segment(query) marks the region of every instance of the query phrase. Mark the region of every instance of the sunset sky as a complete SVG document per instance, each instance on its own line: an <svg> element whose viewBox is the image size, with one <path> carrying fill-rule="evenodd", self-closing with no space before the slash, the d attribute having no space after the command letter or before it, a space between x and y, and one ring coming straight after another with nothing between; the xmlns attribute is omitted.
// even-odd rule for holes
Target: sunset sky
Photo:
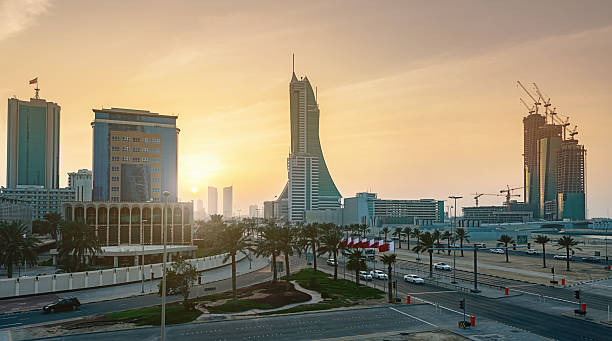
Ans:
<svg viewBox="0 0 612 341"><path fill-rule="evenodd" d="M608 1L134 1L94 1L0 0L0 99L15 96L26 101L35 94L27 80L39 77L42 98L61 104L60 182L67 185L67 172L92 167L92 108L123 107L179 115L179 199L206 199L206 186L234 186L234 208L248 214L248 205L274 199L287 181L286 158L290 148L289 95L291 56L295 52L296 74L307 76L318 91L321 114L320 139L327 164L334 181L344 198L369 189L388 199L446 198L452 194L465 196L460 205L474 205L473 192L495 193L507 185L517 187L523 184L522 153L523 149L522 118L527 113L518 98L528 99L515 84L536 82L561 113L571 116L572 127L578 125L578 138L587 148L588 217L610 216L612 212L612 147L612 2ZM0 148L0 185L6 182L6 147ZM0 141L6 141L6 104L0 107ZM502 198L482 197L480 204L501 204Z"/></svg>

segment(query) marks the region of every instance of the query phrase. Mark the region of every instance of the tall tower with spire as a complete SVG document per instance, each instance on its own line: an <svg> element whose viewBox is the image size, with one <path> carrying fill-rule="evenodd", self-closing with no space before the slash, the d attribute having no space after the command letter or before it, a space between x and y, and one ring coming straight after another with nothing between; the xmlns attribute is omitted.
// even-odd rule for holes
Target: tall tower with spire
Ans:
<svg viewBox="0 0 612 341"><path fill-rule="evenodd" d="M319 210L339 208L341 196L331 177L323 156L319 138L319 124L320 112L314 91L307 77L298 78L293 70L289 87L290 103L291 149L287 159L288 181L278 200L280 211L280 217L293 222L303 221L306 210Z"/></svg>

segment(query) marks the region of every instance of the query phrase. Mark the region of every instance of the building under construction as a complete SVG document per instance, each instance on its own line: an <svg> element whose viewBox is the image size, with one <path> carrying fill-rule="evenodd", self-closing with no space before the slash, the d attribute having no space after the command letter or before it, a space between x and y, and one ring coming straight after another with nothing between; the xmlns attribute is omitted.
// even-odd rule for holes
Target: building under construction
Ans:
<svg viewBox="0 0 612 341"><path fill-rule="evenodd" d="M564 219L577 220L585 219L586 204L585 167L585 161L586 149L574 138L577 133L576 127L572 130L568 130L569 122L569 117L557 113L555 109L550 109L550 100L545 98L534 82L535 96L518 82L527 95L533 100L534 104L530 107L521 99L528 111L528 115L523 118L524 130L524 197L527 208L533 212L534 218L553 220L560 220ZM544 113L540 112L542 105Z"/></svg>

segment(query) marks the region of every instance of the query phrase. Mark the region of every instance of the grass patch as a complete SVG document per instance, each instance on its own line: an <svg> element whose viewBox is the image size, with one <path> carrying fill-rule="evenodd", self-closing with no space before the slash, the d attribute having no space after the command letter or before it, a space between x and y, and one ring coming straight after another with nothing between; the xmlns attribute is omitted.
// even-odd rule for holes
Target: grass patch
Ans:
<svg viewBox="0 0 612 341"><path fill-rule="evenodd" d="M296 313L308 311L313 311L326 310L335 308L352 306L358 303L351 302L344 300L335 298L335 299L325 301L313 304L301 305L286 309L269 312L260 313L259 315L270 315L277 314Z"/></svg>
<svg viewBox="0 0 612 341"><path fill-rule="evenodd" d="M161 306L154 306L152 307L148 307L124 311L110 313L105 315L106 318L119 322L133 323L139 326L146 325L161 325ZM192 321L202 314L202 312L198 310L192 311L185 311L182 304L172 304L166 306L166 324L173 324L184 323Z"/></svg>
<svg viewBox="0 0 612 341"><path fill-rule="evenodd" d="M245 311L253 309L269 309L274 308L269 304L255 301L248 299L237 300L237 304L235 306L232 300L227 301L227 302L217 306L206 307L210 313L232 313Z"/></svg>
<svg viewBox="0 0 612 341"><path fill-rule="evenodd" d="M348 280L342 279L333 280L332 276L320 271L313 272L315 271L310 268L306 268L297 273L291 275L291 279L297 281L302 287L319 292L321 293L323 297L328 297L353 300L358 299L378 299L384 297L384 293L380 290L374 288L361 285L357 288L354 282Z"/></svg>
<svg viewBox="0 0 612 341"><path fill-rule="evenodd" d="M200 258L218 255L218 254L222 254L223 252L221 249L213 247L211 248L201 248L199 246L197 250L196 248L196 258Z"/></svg>

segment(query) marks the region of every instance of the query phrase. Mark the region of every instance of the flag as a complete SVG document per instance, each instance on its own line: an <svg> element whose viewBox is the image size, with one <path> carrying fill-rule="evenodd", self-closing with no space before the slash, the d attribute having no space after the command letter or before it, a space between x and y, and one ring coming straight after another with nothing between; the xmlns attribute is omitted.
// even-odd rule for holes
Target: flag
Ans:
<svg viewBox="0 0 612 341"><path fill-rule="evenodd" d="M345 238L344 237L342 238L341 239L339 243L339 246L344 246L345 244Z"/></svg>
<svg viewBox="0 0 612 341"><path fill-rule="evenodd" d="M38 84L38 79L37 77L29 81L29 84Z"/></svg>
<svg viewBox="0 0 612 341"><path fill-rule="evenodd" d="M350 247L352 242L352 238L350 236L344 245Z"/></svg>
<svg viewBox="0 0 612 341"><path fill-rule="evenodd" d="M389 251L389 247L390 245L388 243L384 243L378 247L379 252L385 252Z"/></svg>
<svg viewBox="0 0 612 341"><path fill-rule="evenodd" d="M368 248L374 248L377 246L374 246L378 243L376 241L372 239L373 240L370 240Z"/></svg>
<svg viewBox="0 0 612 341"><path fill-rule="evenodd" d="M393 251L395 250L394 245L394 241L391 241L389 244L389 251Z"/></svg>

